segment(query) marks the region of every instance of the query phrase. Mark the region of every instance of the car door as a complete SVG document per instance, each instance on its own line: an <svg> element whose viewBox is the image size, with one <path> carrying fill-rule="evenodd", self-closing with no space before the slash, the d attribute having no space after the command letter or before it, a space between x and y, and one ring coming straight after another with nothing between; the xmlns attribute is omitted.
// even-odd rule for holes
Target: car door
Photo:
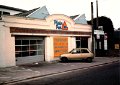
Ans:
<svg viewBox="0 0 120 85"><path fill-rule="evenodd" d="M81 58L85 58L90 57L90 54L88 50L86 49L81 49Z"/></svg>
<svg viewBox="0 0 120 85"><path fill-rule="evenodd" d="M79 59L81 54L80 51L80 49L74 49L71 53L70 58L73 59Z"/></svg>

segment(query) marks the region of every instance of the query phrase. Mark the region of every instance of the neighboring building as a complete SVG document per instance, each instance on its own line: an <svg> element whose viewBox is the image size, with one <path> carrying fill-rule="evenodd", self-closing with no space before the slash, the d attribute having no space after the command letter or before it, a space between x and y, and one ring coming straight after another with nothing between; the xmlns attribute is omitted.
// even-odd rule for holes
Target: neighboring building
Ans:
<svg viewBox="0 0 120 85"><path fill-rule="evenodd" d="M107 41L108 43L107 36L107 32L106 34L103 30L103 26L99 26L99 29L98 30L94 30L94 38L95 38L94 42L95 56L99 57L106 56L107 50L108 50L108 46Z"/></svg>
<svg viewBox="0 0 120 85"><path fill-rule="evenodd" d="M94 52L96 57L103 57L108 56L108 57L112 56L112 50L114 50L114 42L113 37L114 29L113 24L110 18L104 17L106 16L100 16L102 17L98 17L98 23L96 22L97 20L97 18L94 18L93 20L94 38L95 38L94 41L94 45L95 51ZM87 22L89 23L88 24L92 25L91 24L91 20Z"/></svg>
<svg viewBox="0 0 120 85"><path fill-rule="evenodd" d="M25 16L19 16L18 18L18 15L14 16L2 16L2 20L0 20L0 49L2 49L0 52L0 67L5 67L12 66L29 63L36 62L45 61L49 62L52 61L57 60L60 55L71 50L71 49L79 47L86 47L90 49L91 51L91 41L92 43L91 35L92 29L90 25L84 24L76 24L74 20L67 16L62 14L57 14L49 15L49 13L44 6L43 8L37 8L37 9L30 13L31 10L27 12L29 12L29 14ZM42 11L42 13L40 9L44 10ZM31 18L30 16L31 14ZM37 18L36 16L37 14ZM42 14L42 18L41 16Z"/></svg>
<svg viewBox="0 0 120 85"><path fill-rule="evenodd" d="M120 29L116 30L114 32L114 47L115 51L114 49L115 53L114 52L115 55L113 56L119 56L120 58Z"/></svg>
<svg viewBox="0 0 120 85"><path fill-rule="evenodd" d="M12 15L20 13L26 12L26 10L16 8L3 5L0 5L0 16L3 15Z"/></svg>
<svg viewBox="0 0 120 85"><path fill-rule="evenodd" d="M115 30L114 33L114 40L116 44L118 44L116 43L120 44L120 28L119 30Z"/></svg>

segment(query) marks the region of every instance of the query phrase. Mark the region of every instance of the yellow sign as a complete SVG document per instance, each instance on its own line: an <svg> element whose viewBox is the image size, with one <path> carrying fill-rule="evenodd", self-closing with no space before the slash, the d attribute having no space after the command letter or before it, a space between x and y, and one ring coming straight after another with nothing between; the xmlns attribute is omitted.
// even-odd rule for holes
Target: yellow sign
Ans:
<svg viewBox="0 0 120 85"><path fill-rule="evenodd" d="M68 52L68 38L66 37L54 37L54 57L58 57L62 54Z"/></svg>
<svg viewBox="0 0 120 85"><path fill-rule="evenodd" d="M120 49L119 44L115 44L115 49Z"/></svg>

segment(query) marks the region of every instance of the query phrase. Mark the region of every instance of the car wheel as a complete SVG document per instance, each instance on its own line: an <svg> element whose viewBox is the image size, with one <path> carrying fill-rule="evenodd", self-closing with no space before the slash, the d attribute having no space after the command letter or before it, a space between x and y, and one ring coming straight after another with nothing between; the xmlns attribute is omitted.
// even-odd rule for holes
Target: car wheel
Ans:
<svg viewBox="0 0 120 85"><path fill-rule="evenodd" d="M61 60L63 62L67 62L69 60L65 57L62 57Z"/></svg>
<svg viewBox="0 0 120 85"><path fill-rule="evenodd" d="M87 58L87 60L90 64L92 62L92 58Z"/></svg>

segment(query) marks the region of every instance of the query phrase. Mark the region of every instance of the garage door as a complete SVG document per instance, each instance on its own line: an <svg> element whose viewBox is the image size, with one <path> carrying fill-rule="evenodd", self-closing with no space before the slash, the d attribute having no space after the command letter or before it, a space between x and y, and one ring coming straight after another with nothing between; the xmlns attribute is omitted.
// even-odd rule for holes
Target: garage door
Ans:
<svg viewBox="0 0 120 85"><path fill-rule="evenodd" d="M42 37L16 37L15 40L15 52L16 60L16 64L20 65L21 64L31 63L35 62L44 61L44 52L45 54L44 49L45 46L44 42L44 38Z"/></svg>

